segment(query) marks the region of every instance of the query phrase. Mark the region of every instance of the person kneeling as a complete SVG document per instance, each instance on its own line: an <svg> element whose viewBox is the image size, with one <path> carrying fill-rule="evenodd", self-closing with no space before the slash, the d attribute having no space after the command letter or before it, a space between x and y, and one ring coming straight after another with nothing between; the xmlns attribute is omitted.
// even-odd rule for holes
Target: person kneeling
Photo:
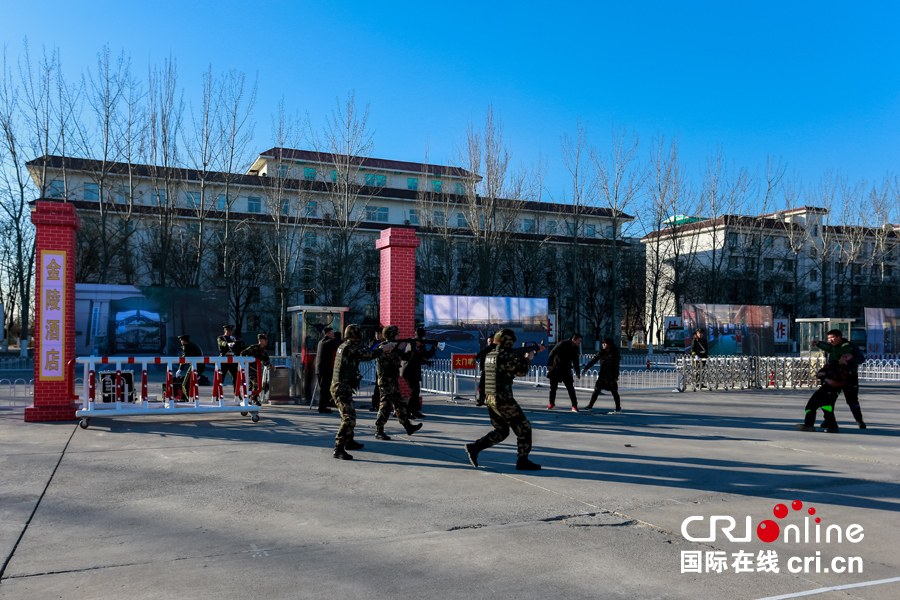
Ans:
<svg viewBox="0 0 900 600"><path fill-rule="evenodd" d="M834 408L835 402L851 371L850 363L853 359L853 354L845 354L837 361L831 361L816 373L816 377L822 380L822 384L809 400L807 404L804 423L795 425L798 430L810 432L815 431L814 427L817 409L821 408L823 412L823 423L824 431L830 433L838 433L839 429L834 414Z"/></svg>

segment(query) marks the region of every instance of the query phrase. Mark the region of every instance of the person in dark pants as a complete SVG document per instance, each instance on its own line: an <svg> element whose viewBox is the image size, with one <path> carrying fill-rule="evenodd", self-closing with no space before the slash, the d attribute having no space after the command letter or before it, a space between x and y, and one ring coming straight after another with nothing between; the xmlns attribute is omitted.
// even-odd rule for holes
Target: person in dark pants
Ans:
<svg viewBox="0 0 900 600"><path fill-rule="evenodd" d="M369 410L372 411L378 411L380 407L381 391L379 383L378 362L376 360L376 375L375 382L373 387L372 400ZM383 331L376 331L374 336L375 340L368 350L372 350L379 347L384 340Z"/></svg>
<svg viewBox="0 0 900 600"><path fill-rule="evenodd" d="M217 343L220 357L235 357L242 349L237 347L239 343L237 338L233 336L234 325L230 324L223 326L224 333L217 338ZM231 374L232 385L236 385L236 381L238 363L221 363L220 368L222 385L224 386L226 374Z"/></svg>
<svg viewBox="0 0 900 600"><path fill-rule="evenodd" d="M261 333L257 335L258 339L258 343L248 347L241 352L240 356L249 357L256 359L248 364L248 375L251 391L262 390L263 376L263 372L257 372L256 360L260 362L263 369L271 369L272 365L266 349L268 341L267 334ZM251 404L261 405L261 394L251 396Z"/></svg>
<svg viewBox="0 0 900 600"><path fill-rule="evenodd" d="M703 329L697 329L691 345L691 355L701 359L707 359L709 355L708 352L708 342L705 338L705 333Z"/></svg>
<svg viewBox="0 0 900 600"><path fill-rule="evenodd" d="M190 388L191 372L194 366L189 362L185 362L181 366L175 376L182 376L182 392L181 401L185 402L190 401ZM185 358L192 357L202 357L203 353L198 345L190 341L190 335L184 334L178 337L182 346L182 352L181 356ZM198 377L205 371L205 364L199 363L197 366L197 373Z"/></svg>
<svg viewBox="0 0 900 600"><path fill-rule="evenodd" d="M827 334L828 343L817 341L812 341L812 346L816 347L826 353L828 362L838 360L847 353L853 354L853 358L850 363L850 372L846 382L840 390L844 395L845 400L850 409L857 424L860 429L868 428L864 422L859 401L859 387L858 366L866 360L860 349L857 345L843 338L841 331L837 329L832 329Z"/></svg>
<svg viewBox="0 0 900 600"><path fill-rule="evenodd" d="M601 351L584 367L584 373L595 364L600 363L599 375L590 401L586 409L591 410L601 390L609 390L614 400L616 413L621 412L620 398L617 384L619 376L620 354L618 349L611 338L603 339Z"/></svg>
<svg viewBox="0 0 900 600"><path fill-rule="evenodd" d="M549 355L548 360L548 377L550 381L550 392L548 409L554 409L557 389L560 382L564 384L568 392L573 412L578 412L577 403L573 379L573 368L576 377L580 380L581 374L579 359L580 352L579 347L582 341L582 335L576 332L570 340L565 340L556 345Z"/></svg>
<svg viewBox="0 0 900 600"><path fill-rule="evenodd" d="M328 407L332 400L330 389L333 376L333 364L335 352L341 343L340 339L336 337L333 328L329 327L323 331L324 337L318 342L315 363L315 369L319 390L319 401L318 412L325 414L329 414L334 412Z"/></svg>
<svg viewBox="0 0 900 600"><path fill-rule="evenodd" d="M418 328L416 332L416 338L415 347L411 349L411 357L403 363L400 373L411 389L408 401L408 414L410 418L422 419L426 417L421 411L422 402L420 397L421 385L421 366L430 364L430 359L434 357L437 350L436 346L427 347L420 340L425 339L426 332L424 328Z"/></svg>
<svg viewBox="0 0 900 600"><path fill-rule="evenodd" d="M812 396L806 405L804 423L794 426L800 431L811 432L815 431L815 422L816 412L820 407L823 412L823 428L826 433L838 433L839 429L834 414L834 406L837 398L847 381L852 369L853 353L842 355L839 361L830 361L823 369L816 373L816 377L824 382Z"/></svg>
<svg viewBox="0 0 900 600"><path fill-rule="evenodd" d="M485 359L488 354L496 348L496 344L494 342L492 337L489 337L486 346L476 355L475 360L479 361L480 369L480 375L478 387L478 397L476 406L485 406Z"/></svg>

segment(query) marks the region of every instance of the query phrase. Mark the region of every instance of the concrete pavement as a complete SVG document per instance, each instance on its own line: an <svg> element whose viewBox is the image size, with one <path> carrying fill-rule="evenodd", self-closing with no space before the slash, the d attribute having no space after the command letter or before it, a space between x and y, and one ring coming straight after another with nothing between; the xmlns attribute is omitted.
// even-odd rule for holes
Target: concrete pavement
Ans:
<svg viewBox="0 0 900 600"><path fill-rule="evenodd" d="M409 438L394 420L387 426L392 442L374 440L374 412L358 410L357 440L367 444L350 463L330 458L339 417L296 406L263 407L259 424L237 416L95 419L87 431L70 424L25 424L20 409L0 410L0 558L8 562L0 583L1 598L726 598L755 599L900 576L900 557L894 542L900 532L900 420L895 405L899 386L865 385L861 395L869 430L857 430L842 399L837 410L840 435L796 432L809 392L623 392L623 415L570 413L563 394L554 411L545 411L547 390L524 387L516 392L535 429L533 460L544 467L537 473L515 471L514 439L481 454L482 470L470 467L461 446L490 430L486 411L469 402L454 404L439 396L426 396L424 429ZM763 543L754 532L763 519L803 526L811 506L825 525L862 525L865 539L858 543ZM692 538L707 535L710 516L732 516L738 524L732 535L743 536L745 516L752 517L752 542L731 542L720 532L713 542L689 542L680 531L686 517L705 517L688 528ZM789 573L787 559L817 555L824 569L836 557L861 557L863 573ZM780 572L734 572L732 553L776 550ZM726 552L728 568L723 572L682 573L682 552ZM812 598L897 598L900 582L819 593ZM773 506L798 500L805 506L782 519L773 516ZM613 406L608 394L597 405Z"/></svg>

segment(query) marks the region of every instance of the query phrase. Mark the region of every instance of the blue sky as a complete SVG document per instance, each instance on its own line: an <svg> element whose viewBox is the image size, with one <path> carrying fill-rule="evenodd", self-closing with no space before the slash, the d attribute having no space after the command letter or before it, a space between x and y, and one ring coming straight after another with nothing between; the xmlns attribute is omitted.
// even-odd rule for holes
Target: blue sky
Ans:
<svg viewBox="0 0 900 600"><path fill-rule="evenodd" d="M296 2L160 2L16 2L5 5L0 37L12 57L20 53L25 35L34 47L58 45L70 76L90 64L103 43L129 53L138 72L171 54L177 58L187 101L197 97L201 72L212 62L215 72L233 68L259 75L256 139L260 151L270 146L270 118L280 98L320 123L339 97L354 89L358 101L369 102L377 157L421 161L428 149L430 162L449 162L464 138L468 120L480 124L490 103L503 120L506 140L517 162L533 163L540 152L549 160L548 189L559 198L567 184L559 151L561 134L574 132L579 119L587 123L591 142L604 149L613 120L639 132L645 157L654 135L679 136L685 168L697 177L708 153L721 144L728 160L755 170L770 155L781 158L806 181L816 180L827 169L836 169L853 180L879 181L888 171L900 171L900 52L897 45L900 3L856 2L749 3L707 2L584 3L480 2L430 3Z"/></svg>

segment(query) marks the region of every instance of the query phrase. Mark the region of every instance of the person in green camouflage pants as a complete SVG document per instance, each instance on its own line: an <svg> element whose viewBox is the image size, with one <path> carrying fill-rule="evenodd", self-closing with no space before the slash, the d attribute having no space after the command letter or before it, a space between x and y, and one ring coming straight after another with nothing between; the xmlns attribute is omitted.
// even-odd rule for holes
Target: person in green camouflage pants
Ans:
<svg viewBox="0 0 900 600"><path fill-rule="evenodd" d="M356 442L353 438L356 421L356 413L353 401L354 390L358 387L357 374L360 362L373 360L385 353L390 353L395 344L388 344L373 350L364 350L360 344L362 333L359 325L351 324L346 327L344 334L345 341L338 348L335 355L333 376L330 390L341 416L341 425L336 436L334 458L352 461L352 457L345 449L362 449L364 444Z"/></svg>
<svg viewBox="0 0 900 600"><path fill-rule="evenodd" d="M241 352L239 356L250 357L259 360L263 368L271 368L272 366L269 356L266 350L268 339L266 333L260 333L258 336L258 343L248 347ZM250 363L248 370L249 376L250 389L255 391L259 389L262 381L262 373L257 373L256 361ZM260 395L252 396L250 402L257 405L261 405Z"/></svg>
<svg viewBox="0 0 900 600"><path fill-rule="evenodd" d="M489 353L485 359L485 386L486 402L494 430L473 443L464 446L472 467L478 467L477 457L480 452L497 444L507 438L511 430L516 433L518 449L516 468L520 470L539 470L540 466L529 460L528 456L532 448L532 427L513 396L512 384L515 377L527 374L534 351L519 357L511 351L516 339L514 332L509 329L502 329L493 337L497 348Z"/></svg>
<svg viewBox="0 0 900 600"><path fill-rule="evenodd" d="M391 413L395 410L399 421L406 431L407 435L411 435L422 427L422 422L414 426L409 420L407 410L407 403L403 401L399 386L400 366L402 360L409 360L413 351L395 351L380 356L376 359L377 371L377 380L380 392L380 405L376 420L376 439L383 440L392 439L384 433L384 426L388 420ZM395 326L388 326L383 329L384 343L395 343L399 333L399 328ZM401 345L400 350L405 349L405 342Z"/></svg>

